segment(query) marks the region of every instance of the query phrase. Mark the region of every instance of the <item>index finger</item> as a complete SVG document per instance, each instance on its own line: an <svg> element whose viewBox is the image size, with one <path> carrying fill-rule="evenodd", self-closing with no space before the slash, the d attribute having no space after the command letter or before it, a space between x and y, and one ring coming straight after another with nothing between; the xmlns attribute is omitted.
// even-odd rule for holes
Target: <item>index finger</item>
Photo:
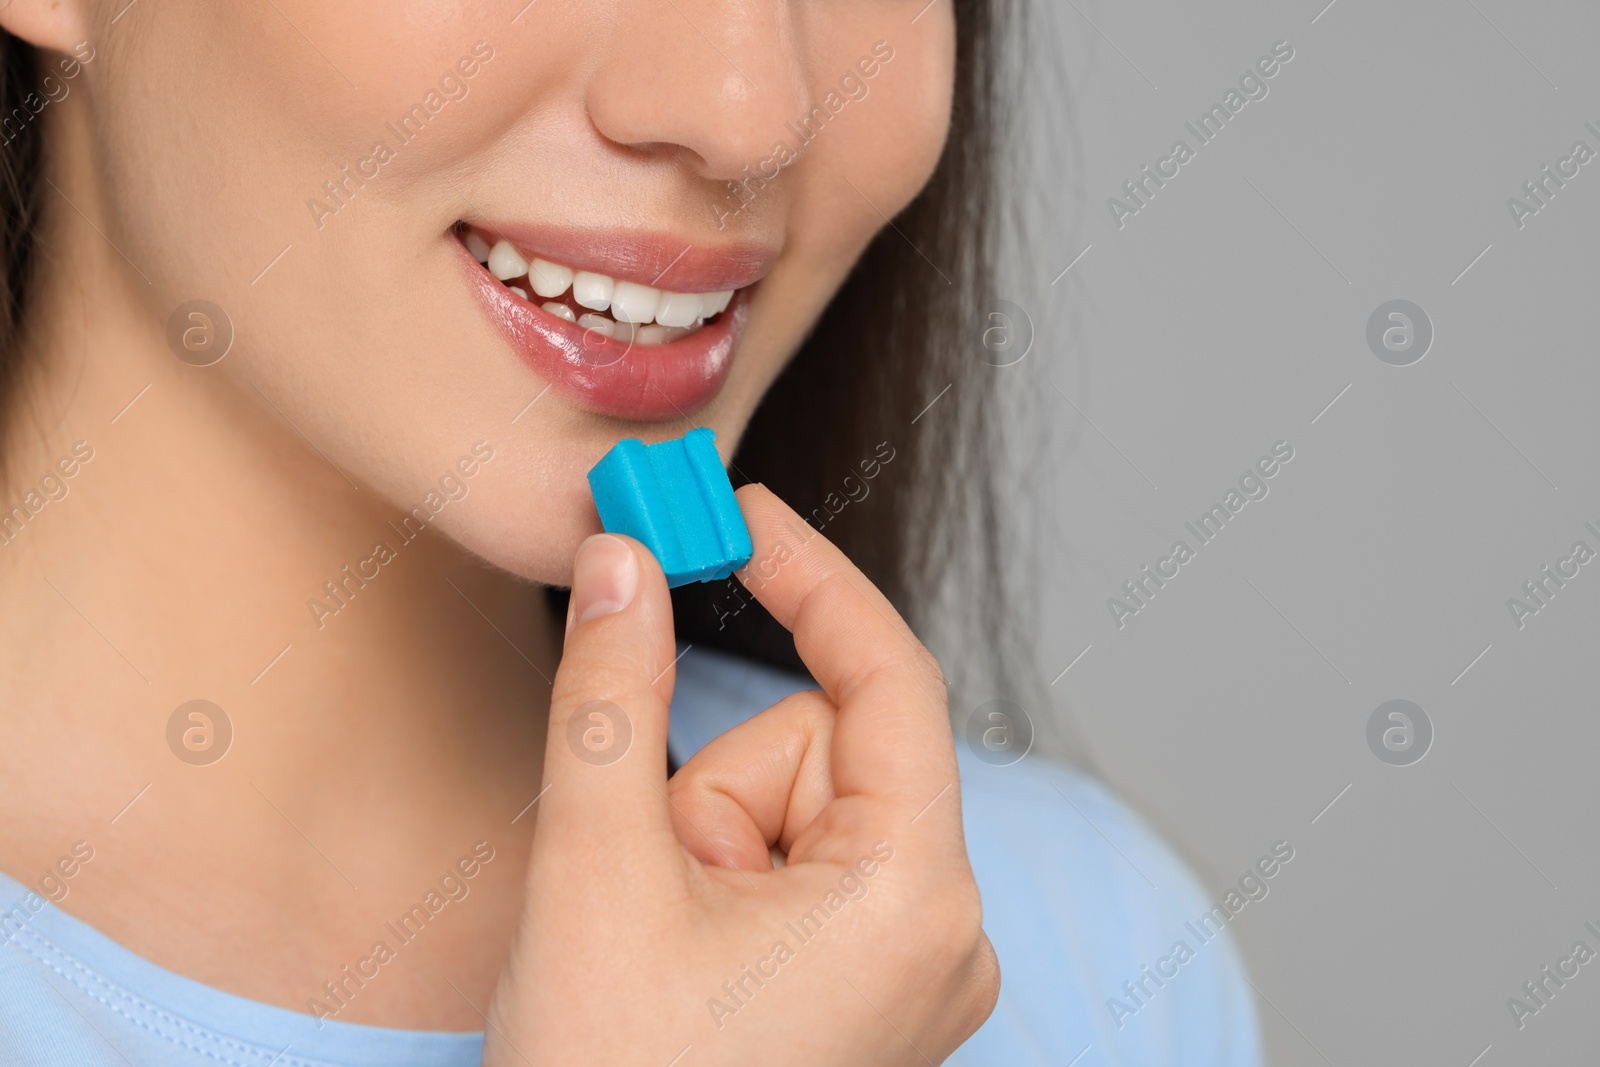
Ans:
<svg viewBox="0 0 1600 1067"><path fill-rule="evenodd" d="M765 487L754 483L736 493L750 530L754 555L737 576L774 617L793 634L798 654L840 712L834 731L833 764L836 794L896 794L918 805L955 782L956 766L945 682L937 663L886 598L844 554Z"/></svg>

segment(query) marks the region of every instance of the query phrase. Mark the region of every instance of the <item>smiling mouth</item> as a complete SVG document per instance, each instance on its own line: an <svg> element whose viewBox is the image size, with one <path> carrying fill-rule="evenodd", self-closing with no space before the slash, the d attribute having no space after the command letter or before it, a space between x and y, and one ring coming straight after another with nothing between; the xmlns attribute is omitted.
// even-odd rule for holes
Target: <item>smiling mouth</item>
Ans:
<svg viewBox="0 0 1600 1067"><path fill-rule="evenodd" d="M755 293L777 257L778 248L754 244L700 245L670 233L615 229L585 229L462 220L448 234L472 292L513 355L568 400L597 414L633 422L690 418L717 395L728 378Z"/></svg>
<svg viewBox="0 0 1600 1067"><path fill-rule="evenodd" d="M699 293L676 292L613 277L603 273L581 270L522 252L508 240L466 225L458 233L475 260L510 292L551 315L582 328L589 335L638 346L666 345L693 335L722 315L738 290L731 289Z"/></svg>

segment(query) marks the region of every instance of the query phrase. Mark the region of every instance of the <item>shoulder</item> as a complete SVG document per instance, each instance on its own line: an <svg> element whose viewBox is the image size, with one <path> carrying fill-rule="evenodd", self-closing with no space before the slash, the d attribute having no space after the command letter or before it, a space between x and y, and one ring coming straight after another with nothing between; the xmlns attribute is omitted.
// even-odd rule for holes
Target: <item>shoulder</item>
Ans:
<svg viewBox="0 0 1600 1067"><path fill-rule="evenodd" d="M960 746L961 798L969 854L984 903L985 928L999 955L1003 976L1000 1002L990 1020L948 1061L953 1064L1073 1063L1077 1067L1117 1064L1170 1064L1188 1067L1255 1067L1260 1061L1253 996L1229 930L1192 874L1152 829L1096 779L1078 770L1033 757L1002 768L977 759ZM683 760L713 737L791 692L811 686L811 681L722 654L693 649L682 657L672 711L673 752Z"/></svg>
<svg viewBox="0 0 1600 1067"><path fill-rule="evenodd" d="M1096 779L1069 767L1037 759L997 768L960 751L964 817L968 848L984 903L985 926L1002 964L1000 1008L951 1062L966 1064L1014 1062L1031 1048L1056 1063L1102 1064L1181 1064L1187 1067L1253 1067L1260 1062L1254 1002L1226 922L1201 923L1213 906L1192 873L1150 827Z"/></svg>

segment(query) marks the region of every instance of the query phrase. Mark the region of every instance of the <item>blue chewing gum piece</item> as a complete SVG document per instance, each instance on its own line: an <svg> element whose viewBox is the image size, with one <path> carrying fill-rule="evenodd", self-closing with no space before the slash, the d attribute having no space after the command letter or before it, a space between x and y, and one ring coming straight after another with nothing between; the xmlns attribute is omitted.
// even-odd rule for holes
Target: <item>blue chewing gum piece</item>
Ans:
<svg viewBox="0 0 1600 1067"><path fill-rule="evenodd" d="M713 430L703 427L692 430L680 438L646 445L639 439L622 439L587 473L592 493L604 530L636 538L652 552L664 570L669 587L726 578L749 561L753 551L750 535L715 446Z"/></svg>

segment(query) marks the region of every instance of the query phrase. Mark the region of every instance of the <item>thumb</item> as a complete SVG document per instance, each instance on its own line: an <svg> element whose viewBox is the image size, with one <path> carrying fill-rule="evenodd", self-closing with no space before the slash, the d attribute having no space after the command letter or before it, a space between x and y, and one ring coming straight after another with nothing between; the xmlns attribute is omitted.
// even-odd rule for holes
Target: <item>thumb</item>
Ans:
<svg viewBox="0 0 1600 1067"><path fill-rule="evenodd" d="M632 538L598 533L581 544L576 557L563 656L554 679L535 844L536 853L552 850L609 865L613 859L638 858L651 847L675 847L666 797L666 739L675 654L671 605L664 575L650 552Z"/></svg>

